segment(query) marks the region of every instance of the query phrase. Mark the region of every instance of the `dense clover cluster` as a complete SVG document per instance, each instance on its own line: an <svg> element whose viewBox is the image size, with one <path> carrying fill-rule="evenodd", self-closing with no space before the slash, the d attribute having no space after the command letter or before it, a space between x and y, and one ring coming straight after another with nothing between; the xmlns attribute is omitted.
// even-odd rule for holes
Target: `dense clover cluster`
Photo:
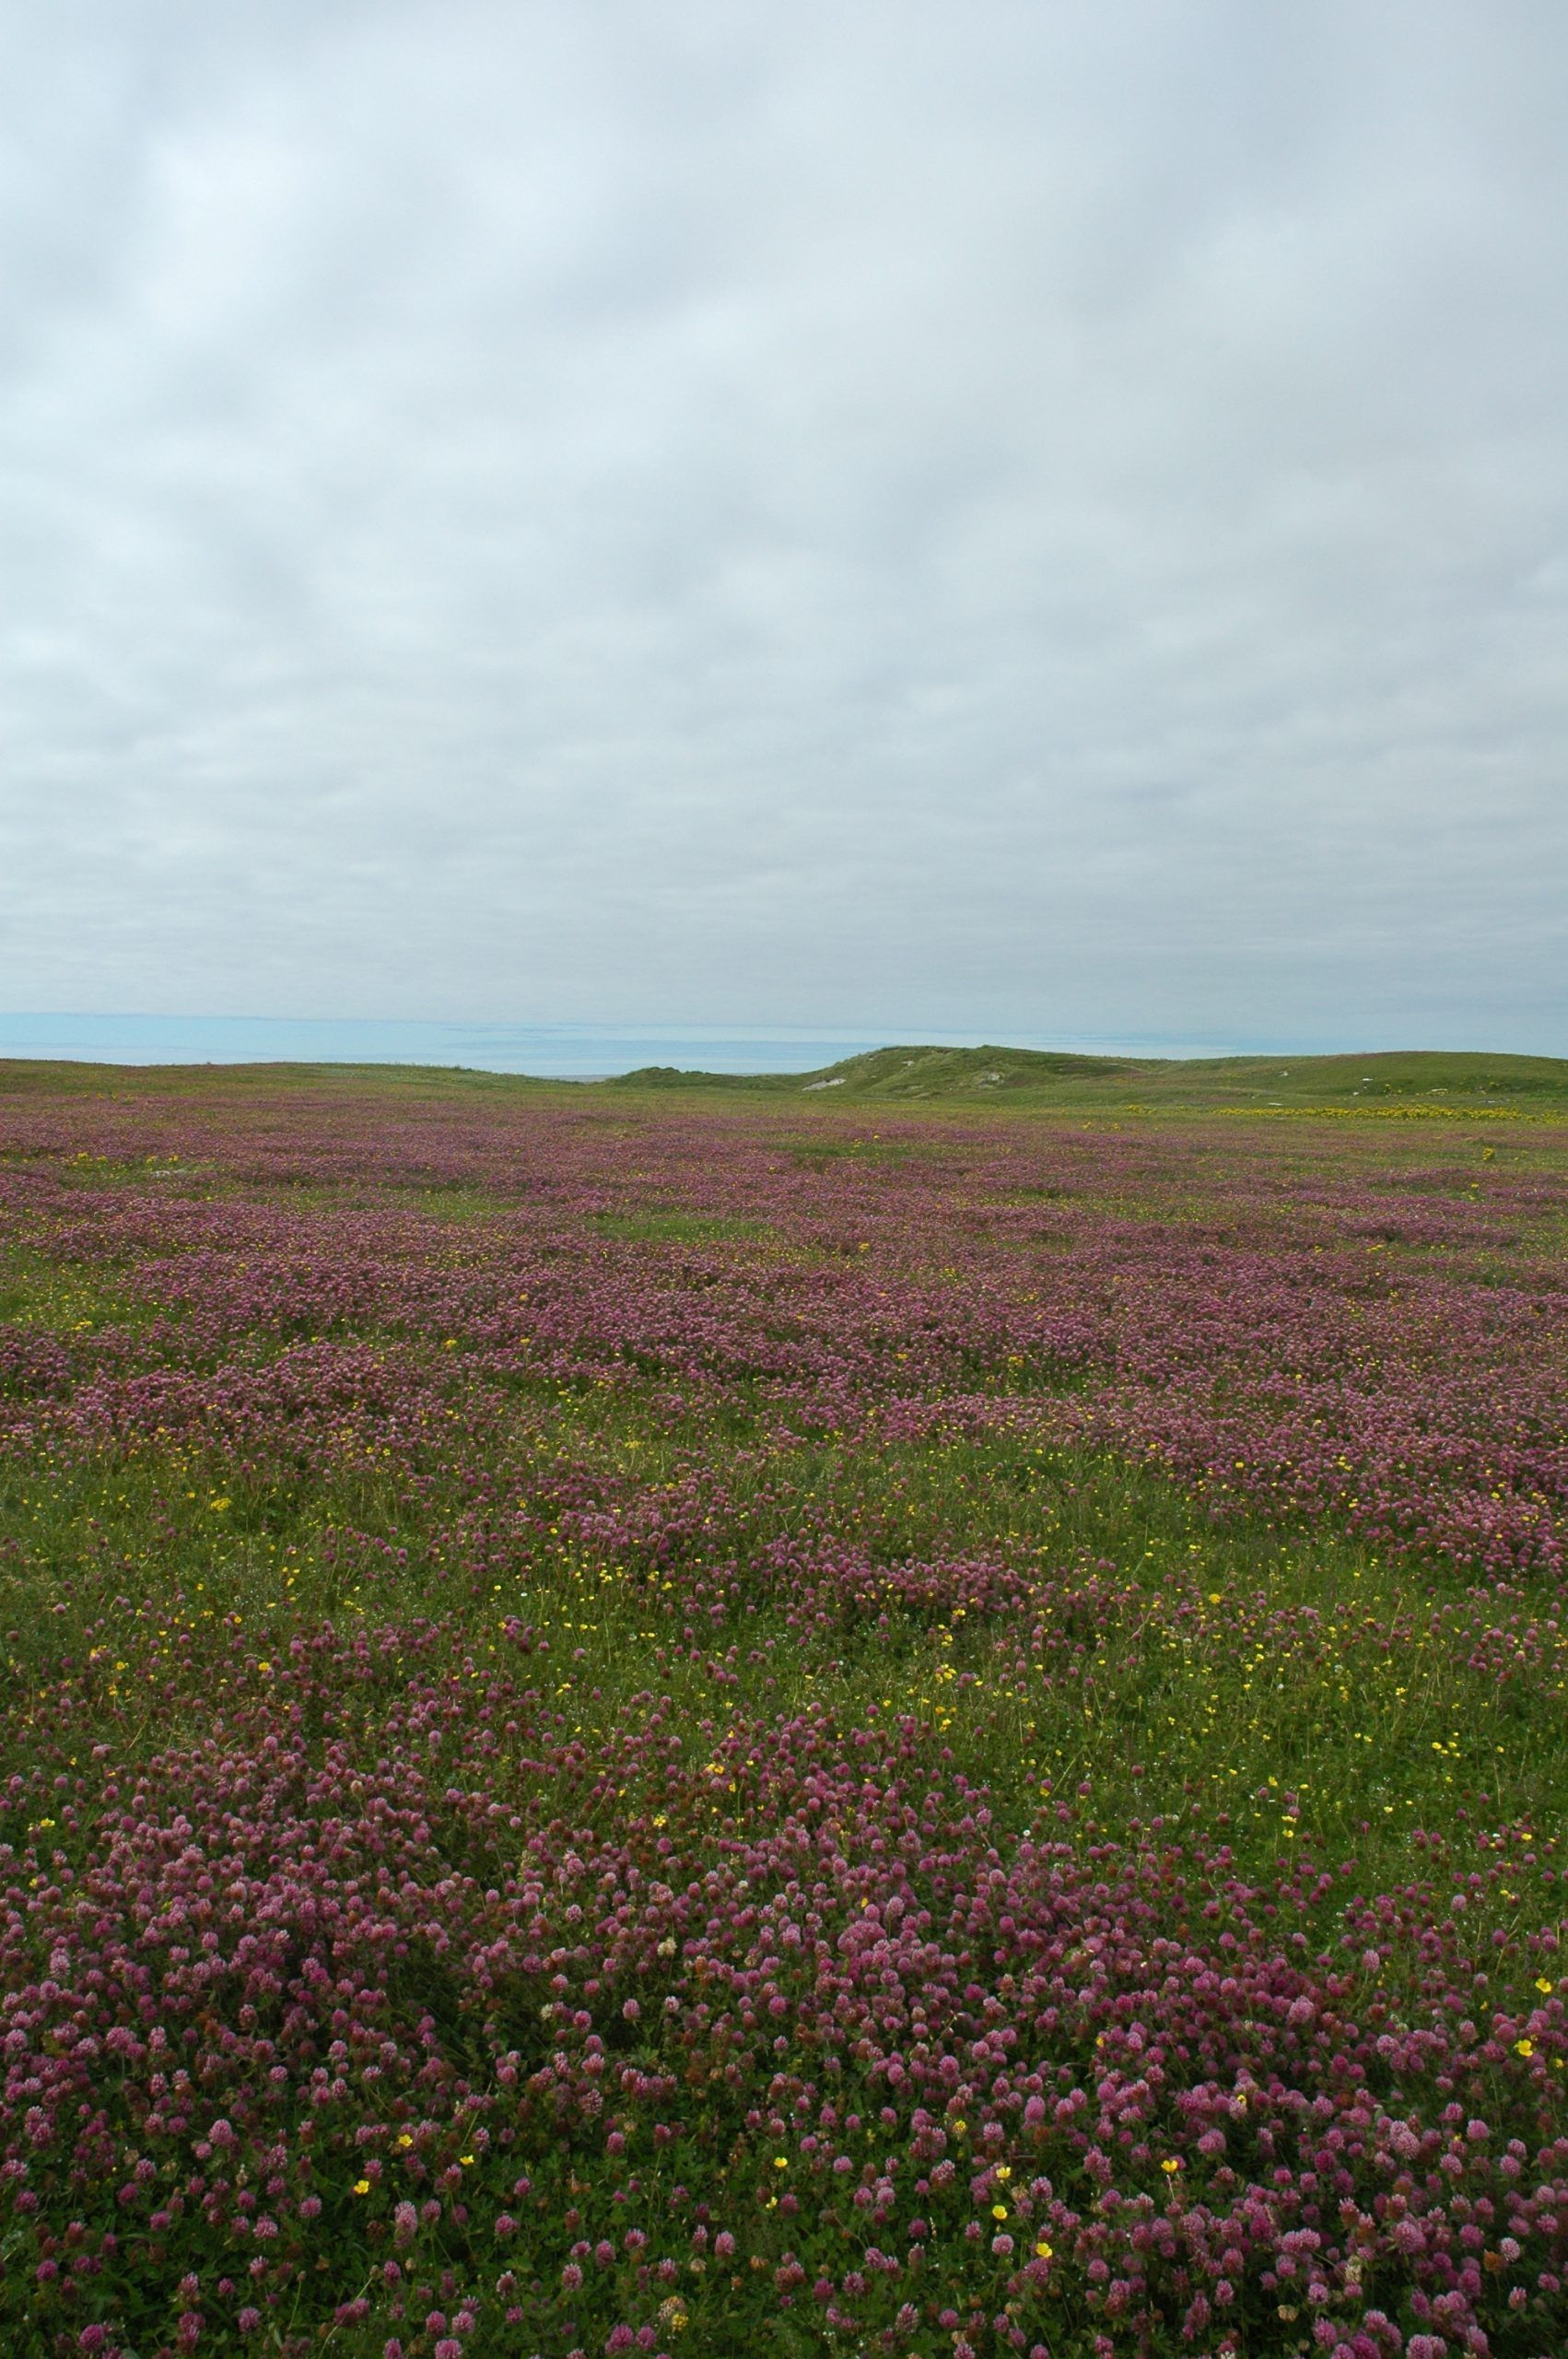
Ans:
<svg viewBox="0 0 1568 2359"><path fill-rule="evenodd" d="M1422 1872L1375 1889L1279 1790L1266 1864L1217 1807L1111 1818L1042 1760L1003 1797L965 1749L965 1713L1006 1743L1034 1698L1075 1693L1113 1636L1139 1672L1195 1645L1363 1678L1425 1648L1536 1712L1562 1714L1562 1538L1568 1479L1559 1222L1568 1191L1535 1167L1433 1190L1405 1166L1311 1164L1300 1136L841 1120L371 1099L344 1094L13 1107L0 1202L20 1293L0 1337L0 1449L22 1506L73 1484L144 1503L165 1560L135 1563L99 1513L25 1633L0 1800L0 2316L7 2351L122 2359L228 2348L415 2359L774 2351L1147 2359L1163 2353L1546 2359L1568 2346L1568 2033L1552 1910L1510 1915L1523 1860L1548 1898L1561 1888L1550 1831L1412 1838ZM1170 1480L1211 1519L1339 1529L1451 1570L1418 1624L1237 1593L1215 1617L1199 1592L956 1529L948 1547L901 1545L892 1508L850 1519L843 1467L1004 1442L1011 1452L1106 1451ZM809 1684L913 1632L987 1649L854 1711ZM785 1502L779 1468L802 1448L830 1453L838 1486ZM5 1543L18 1584L45 1577L23 1518Z"/></svg>

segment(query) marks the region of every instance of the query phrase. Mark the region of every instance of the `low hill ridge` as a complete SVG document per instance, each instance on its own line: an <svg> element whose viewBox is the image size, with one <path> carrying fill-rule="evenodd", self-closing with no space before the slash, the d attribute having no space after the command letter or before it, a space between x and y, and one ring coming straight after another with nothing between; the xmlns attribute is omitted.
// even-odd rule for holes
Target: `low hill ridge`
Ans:
<svg viewBox="0 0 1568 2359"><path fill-rule="evenodd" d="M604 1085L614 1088L765 1093L846 1100L900 1101L1017 1099L1148 1109L1199 1104L1281 1108L1328 1105L1353 1109L1450 1102L1457 1109L1568 1109L1568 1059L1496 1053L1418 1050L1291 1057L1238 1056L1203 1059L1101 1056L992 1045L958 1049L903 1043L852 1056L814 1071L747 1076L647 1066Z"/></svg>
<svg viewBox="0 0 1568 2359"><path fill-rule="evenodd" d="M648 1066L614 1077L572 1081L463 1067L313 1062L124 1066L55 1060L0 1059L0 1095L132 1096L143 1099L176 1095L197 1086L261 1096L280 1086L503 1097L518 1093L666 1093L791 1098L802 1109L842 1104L972 1107L990 1103L1106 1114L1191 1110L1328 1112L1370 1117L1378 1112L1558 1119L1568 1116L1568 1059L1502 1053L1417 1050L1309 1056L1240 1056L1187 1059L1085 1054L990 1044L959 1049L918 1043L883 1046L811 1071L746 1074Z"/></svg>

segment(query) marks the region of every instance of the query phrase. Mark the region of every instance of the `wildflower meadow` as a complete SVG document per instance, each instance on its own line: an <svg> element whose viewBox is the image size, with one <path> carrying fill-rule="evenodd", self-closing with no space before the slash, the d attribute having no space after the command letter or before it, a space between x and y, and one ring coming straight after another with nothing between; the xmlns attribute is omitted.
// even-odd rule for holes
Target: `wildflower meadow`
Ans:
<svg viewBox="0 0 1568 2359"><path fill-rule="evenodd" d="M0 2351L18 2359L332 2353L334 2359L590 2359L618 2353L1058 2359L1558 2359L1568 2347L1568 1127L1547 1120L1330 1120L901 1107L345 1074L48 1075L0 1075Z"/></svg>

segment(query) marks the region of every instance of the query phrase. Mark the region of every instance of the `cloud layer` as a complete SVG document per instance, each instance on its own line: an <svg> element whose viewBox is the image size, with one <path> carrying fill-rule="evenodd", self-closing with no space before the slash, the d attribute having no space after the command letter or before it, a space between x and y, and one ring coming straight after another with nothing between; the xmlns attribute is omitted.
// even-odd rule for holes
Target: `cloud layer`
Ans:
<svg viewBox="0 0 1568 2359"><path fill-rule="evenodd" d="M55 0L6 19L0 178L0 1006L568 1022L642 1020L1568 1049L1568 21L1553 0L1260 10L1251 0L1042 9L1032 0L737 9L714 0L474 0L265 8Z"/></svg>

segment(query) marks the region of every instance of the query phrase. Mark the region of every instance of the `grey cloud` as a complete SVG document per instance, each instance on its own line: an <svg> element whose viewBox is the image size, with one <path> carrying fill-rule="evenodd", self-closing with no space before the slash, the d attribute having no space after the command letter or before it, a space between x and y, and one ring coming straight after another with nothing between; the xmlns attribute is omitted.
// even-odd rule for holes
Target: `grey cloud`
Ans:
<svg viewBox="0 0 1568 2359"><path fill-rule="evenodd" d="M0 1005L481 1018L733 1021L1568 1047L1563 623L1568 596L1567 24L1548 0L1384 6L887 5L754 12L680 1L125 9L68 4L11 13L0 245L8 290L0 404Z"/></svg>

